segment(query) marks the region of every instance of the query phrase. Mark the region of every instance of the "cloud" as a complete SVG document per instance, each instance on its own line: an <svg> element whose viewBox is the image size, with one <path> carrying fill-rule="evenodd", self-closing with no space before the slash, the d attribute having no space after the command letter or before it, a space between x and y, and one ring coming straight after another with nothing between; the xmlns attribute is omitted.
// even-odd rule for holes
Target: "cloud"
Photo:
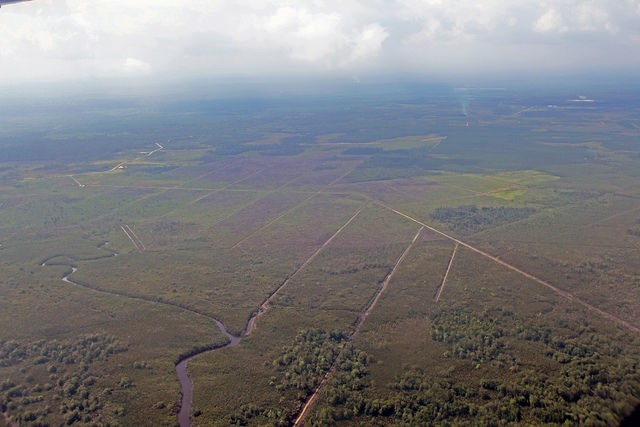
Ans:
<svg viewBox="0 0 640 427"><path fill-rule="evenodd" d="M566 33L568 29L561 14L555 9L550 9L540 17L535 23L534 27L535 31L542 33L556 32L561 33Z"/></svg>
<svg viewBox="0 0 640 427"><path fill-rule="evenodd" d="M535 31L542 33L556 32L557 33L600 33L603 35L618 33L618 29L611 15L613 11L609 11L602 4L598 5L593 2L585 2L581 4L577 4L572 7L565 7L562 12L554 8L550 8L543 15L539 17L534 26Z"/></svg>
<svg viewBox="0 0 640 427"><path fill-rule="evenodd" d="M148 73L151 69L150 65L143 61L135 58L126 58L121 68L124 73L131 74L144 74Z"/></svg>
<svg viewBox="0 0 640 427"><path fill-rule="evenodd" d="M285 53L288 57L310 63L326 62L337 56L347 43L347 37L342 28L343 24L340 15L333 13L313 13L303 8L296 8L288 6L279 8L272 14L262 17L254 16L252 21L245 28L245 32L251 35L253 44L259 41L267 42L274 49Z"/></svg>
<svg viewBox="0 0 640 427"><path fill-rule="evenodd" d="M4 80L59 79L140 75L157 76L186 76L239 74L337 72L434 71L438 72L492 70L542 69L558 66L569 68L600 61L611 67L638 67L640 62L632 53L640 50L640 0L523 0L507 2L498 0L312 0L305 1L283 0L38 0L4 7L0 11L0 64Z"/></svg>
<svg viewBox="0 0 640 427"><path fill-rule="evenodd" d="M374 56L379 52L389 33L378 23L361 24L350 21L351 17L335 12L313 11L303 7L284 6L264 15L253 14L242 19L241 31L232 33L231 38L238 44L243 44L248 47L279 55L311 65L320 65L326 68L344 67Z"/></svg>
<svg viewBox="0 0 640 427"><path fill-rule="evenodd" d="M389 36L389 34L385 28L378 24L374 23L368 25L354 35L351 41L352 45L350 57L350 61L359 61L376 55L381 49L384 42Z"/></svg>

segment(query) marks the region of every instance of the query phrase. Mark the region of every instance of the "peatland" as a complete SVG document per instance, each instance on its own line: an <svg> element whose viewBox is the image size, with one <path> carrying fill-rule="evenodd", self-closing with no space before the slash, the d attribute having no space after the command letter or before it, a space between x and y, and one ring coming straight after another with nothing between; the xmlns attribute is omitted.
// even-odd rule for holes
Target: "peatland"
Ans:
<svg viewBox="0 0 640 427"><path fill-rule="evenodd" d="M419 85L359 88L301 95L226 97L109 97L24 100L8 99L0 110L0 425L177 425L179 409L188 403L185 425L574 425L616 425L640 403L640 144L640 107L637 87L618 89L576 84L556 87L456 88ZM175 363L185 360L194 396L184 403ZM592 103L571 102L585 89Z"/></svg>

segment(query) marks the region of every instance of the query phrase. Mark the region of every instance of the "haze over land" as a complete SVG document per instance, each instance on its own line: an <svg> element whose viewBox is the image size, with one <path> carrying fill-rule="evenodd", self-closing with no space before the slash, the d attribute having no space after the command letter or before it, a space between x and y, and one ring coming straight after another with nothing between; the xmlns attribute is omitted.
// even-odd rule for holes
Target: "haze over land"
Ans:
<svg viewBox="0 0 640 427"><path fill-rule="evenodd" d="M632 1L306 1L32 1L0 9L0 427L24 424L196 426L225 425L616 425L640 405L640 82L640 1Z"/></svg>

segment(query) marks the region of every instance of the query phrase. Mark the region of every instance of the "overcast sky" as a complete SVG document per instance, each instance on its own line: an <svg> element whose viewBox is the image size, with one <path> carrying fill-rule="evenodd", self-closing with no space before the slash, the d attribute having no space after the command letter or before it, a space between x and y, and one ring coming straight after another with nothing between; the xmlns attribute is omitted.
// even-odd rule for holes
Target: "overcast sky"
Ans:
<svg viewBox="0 0 640 427"><path fill-rule="evenodd" d="M510 71L640 70L640 0L222 0L35 0L31 2L5 6L0 9L0 80L4 84L30 81L145 76L155 78L229 75L258 76L284 74L334 73L352 75L407 73L441 74Z"/></svg>

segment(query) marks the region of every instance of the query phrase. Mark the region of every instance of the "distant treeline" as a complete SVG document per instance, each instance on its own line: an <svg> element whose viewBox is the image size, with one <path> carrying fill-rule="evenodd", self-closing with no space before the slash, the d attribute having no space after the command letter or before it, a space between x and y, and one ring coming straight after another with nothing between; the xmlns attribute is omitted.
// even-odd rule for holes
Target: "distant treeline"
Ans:
<svg viewBox="0 0 640 427"><path fill-rule="evenodd" d="M537 211L533 208L497 207L479 207L474 204L456 207L442 207L435 209L431 216L435 220L448 225L454 231L461 234L469 234L481 231L486 228L520 220L527 218Z"/></svg>
<svg viewBox="0 0 640 427"><path fill-rule="evenodd" d="M177 356L177 357L174 361L176 365L185 360L194 356L210 351L224 347L230 343L230 339L226 337L212 343L208 344L197 345L186 351Z"/></svg>
<svg viewBox="0 0 640 427"><path fill-rule="evenodd" d="M296 396L290 404L275 408L261 408L253 404L243 405L237 413L229 417L229 425L261 425L288 426L292 424L294 415L298 410L301 404L318 386L326 373L331 369L347 340L347 335L340 332L332 332L321 329L306 329L300 331L289 346L285 347L281 355L273 361L274 374L269 380L269 385L279 391L292 393Z"/></svg>
<svg viewBox="0 0 640 427"><path fill-rule="evenodd" d="M0 340L0 367L11 367L16 374L0 382L0 410L8 413L10 424L40 426L56 425L82 423L86 425L112 425L113 418L122 415L123 407L113 405L109 397L113 390L108 388L100 390L97 379L101 376L101 365L114 355L128 351L128 346L110 335L100 334L92 334L79 337L73 341L41 340L29 343ZM118 384L122 389L135 386L128 378L122 377ZM37 371L44 371L47 376L37 375ZM38 382L35 378L43 379L47 382Z"/></svg>
<svg viewBox="0 0 640 427"><path fill-rule="evenodd" d="M574 325L575 335L569 337L554 333L553 329L539 326L519 318L509 311L496 309L477 314L461 308L441 310L432 316L431 338L448 346L445 357L459 360L475 370L485 366L486 373L460 382L421 367L405 367L389 385L380 384L372 391L367 368L370 357L356 350L339 365L323 393L328 406L319 408L309 422L314 426L333 425L339 421L353 420L371 425L616 425L640 399L640 373L637 359L617 344L619 337L602 337L588 327ZM544 372L536 371L520 359L522 354L517 348L526 349L527 355L534 359L542 357L547 368ZM539 354L529 354L535 347Z"/></svg>

